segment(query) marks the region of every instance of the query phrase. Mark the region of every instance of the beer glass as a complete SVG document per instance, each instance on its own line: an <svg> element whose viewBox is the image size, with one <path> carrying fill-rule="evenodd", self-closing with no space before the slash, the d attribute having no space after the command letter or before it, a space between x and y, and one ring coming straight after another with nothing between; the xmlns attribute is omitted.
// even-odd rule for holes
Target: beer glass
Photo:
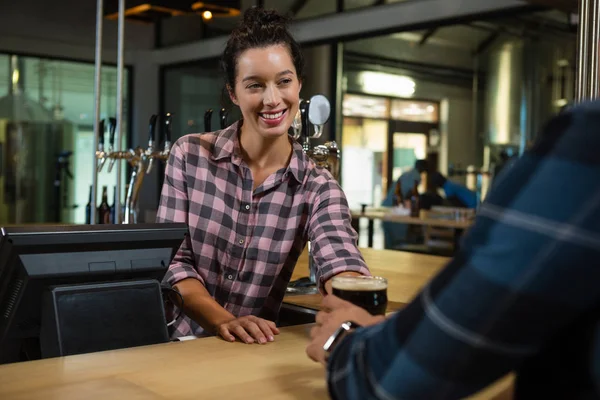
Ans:
<svg viewBox="0 0 600 400"><path fill-rule="evenodd" d="M388 283L386 279L382 277L358 276L337 276L332 279L332 294L366 310L373 315L385 315L388 301L387 298L387 289Z"/></svg>

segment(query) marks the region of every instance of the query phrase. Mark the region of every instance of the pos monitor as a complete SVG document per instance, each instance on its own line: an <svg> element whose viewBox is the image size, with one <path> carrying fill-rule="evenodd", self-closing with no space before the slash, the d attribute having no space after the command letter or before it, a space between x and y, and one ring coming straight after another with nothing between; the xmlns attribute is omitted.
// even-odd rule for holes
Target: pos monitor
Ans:
<svg viewBox="0 0 600 400"><path fill-rule="evenodd" d="M81 353L167 341L168 337L160 287L160 283L169 264L188 231L186 224L137 224L133 225L97 225L8 227L0 229L0 364L4 363Z"/></svg>

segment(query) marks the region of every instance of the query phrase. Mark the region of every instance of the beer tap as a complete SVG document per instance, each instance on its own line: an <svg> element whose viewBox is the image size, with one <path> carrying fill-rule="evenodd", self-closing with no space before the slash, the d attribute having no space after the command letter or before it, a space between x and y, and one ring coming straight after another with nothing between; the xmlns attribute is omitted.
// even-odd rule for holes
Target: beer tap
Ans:
<svg viewBox="0 0 600 400"><path fill-rule="evenodd" d="M99 121L99 132L98 149L96 152L96 157L98 160L98 166L97 171L100 172L103 167L108 155L104 150L105 123L104 119Z"/></svg>
<svg viewBox="0 0 600 400"><path fill-rule="evenodd" d="M329 170L335 179L339 179L339 164L340 154L339 149L335 141L328 141L323 144L311 147L311 139L318 139L322 136L324 124L328 121L331 110L330 104L327 98L322 95L315 95L308 101L301 100L298 113L292 125L295 139L302 137L302 147L304 151L318 166ZM311 123L315 132L309 133Z"/></svg>
<svg viewBox="0 0 600 400"><path fill-rule="evenodd" d="M108 171L110 173L117 159L111 156L115 153L114 152L116 126L117 122L116 119L111 117L110 119L109 117L109 148L107 157L112 159L111 160L109 164Z"/></svg>
<svg viewBox="0 0 600 400"><path fill-rule="evenodd" d="M292 136L294 140L297 140L301 137L302 133L302 124L300 106L299 107L291 125L293 131L293 135ZM300 99L300 103L304 100Z"/></svg>
<svg viewBox="0 0 600 400"><path fill-rule="evenodd" d="M146 151L145 151L139 147L134 150L130 148L128 155L130 156L129 163L133 166L126 196L124 218L124 224L137 223L137 212L135 206L137 203L138 195L149 164L148 159L152 156L148 156Z"/></svg>
<svg viewBox="0 0 600 400"><path fill-rule="evenodd" d="M213 110L211 109L209 109L205 111L204 118L204 132L212 132L211 122Z"/></svg>
<svg viewBox="0 0 600 400"><path fill-rule="evenodd" d="M324 124L327 122L331 113L331 107L329 102L325 96L321 95L316 95L311 98L311 103L309 109L309 114L308 118L312 123L314 127L315 133L310 137L313 139L317 139L322 136Z"/></svg>
<svg viewBox="0 0 600 400"><path fill-rule="evenodd" d="M146 173L150 173L152 169L154 158L152 156L155 150L154 148L155 136L156 122L159 115L153 114L150 118L149 124L148 141L148 147L146 151L146 155L148 158L148 164L147 168Z"/></svg>
<svg viewBox="0 0 600 400"><path fill-rule="evenodd" d="M303 140L302 147L305 153L310 157L312 152L311 147L309 129L308 110L310 105L310 100L302 100L299 105L300 118L301 124L301 136Z"/></svg>
<svg viewBox="0 0 600 400"><path fill-rule="evenodd" d="M151 173L155 158L164 161L168 160L170 154L171 144L172 114L168 113L164 116L165 130L165 142L162 150L157 150L156 135L156 127L158 119L158 115L152 115L149 122L148 141L148 147L144 149L140 147L123 151L117 150L115 148L116 119L112 118L109 119L110 126L109 147L107 152L104 151L104 120L101 120L99 125L100 135L98 149L95 157L101 161L97 171L100 171L106 160L110 158L110 162L108 170L110 172L117 160L125 160L131 165L132 169L129 186L125 203L124 223L137 223L136 207L139 192L145 175Z"/></svg>
<svg viewBox="0 0 600 400"><path fill-rule="evenodd" d="M158 157L164 161L168 160L172 143L171 141L172 135L172 113L166 113L164 120L165 124L165 141L163 151Z"/></svg>
<svg viewBox="0 0 600 400"><path fill-rule="evenodd" d="M225 129L227 126L227 112L225 108L221 108L220 111L220 127L221 129Z"/></svg>
<svg viewBox="0 0 600 400"><path fill-rule="evenodd" d="M170 155L172 131L172 114L167 112L163 118L165 138L164 145L162 151L155 150L155 135L158 116L154 115L150 118L149 135L149 145L146 151L138 148L134 150L130 149L126 157L122 157L129 160L130 164L134 167L131 174L125 202L125 214L124 223L137 223L137 204L140 190L142 186L145 175L150 173L155 159L167 161Z"/></svg>

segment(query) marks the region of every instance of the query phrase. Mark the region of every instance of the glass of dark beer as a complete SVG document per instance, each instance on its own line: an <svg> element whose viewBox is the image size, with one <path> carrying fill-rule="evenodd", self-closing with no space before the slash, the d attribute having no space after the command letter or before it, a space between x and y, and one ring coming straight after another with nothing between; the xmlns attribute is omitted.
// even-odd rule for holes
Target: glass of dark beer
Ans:
<svg viewBox="0 0 600 400"><path fill-rule="evenodd" d="M388 283L386 279L381 277L361 276L337 276L332 279L332 294L366 310L373 315L385 315L388 301L387 298L387 289Z"/></svg>

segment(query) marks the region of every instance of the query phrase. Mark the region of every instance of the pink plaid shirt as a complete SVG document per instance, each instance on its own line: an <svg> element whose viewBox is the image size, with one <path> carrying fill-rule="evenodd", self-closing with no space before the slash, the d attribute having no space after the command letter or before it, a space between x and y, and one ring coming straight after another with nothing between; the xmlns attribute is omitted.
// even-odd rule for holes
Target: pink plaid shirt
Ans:
<svg viewBox="0 0 600 400"><path fill-rule="evenodd" d="M198 279L218 303L235 316L253 315L275 321L296 263L308 240L312 243L313 255L320 287L335 274L352 270L368 276L369 272L357 247L357 236L350 223L351 217L343 190L327 170L317 167L304 153L299 143L293 142L293 153L288 167L281 169L269 177L253 191L253 182L250 169L242 159L238 137L239 122L223 130L204 134L192 134L181 137L173 146L166 170L156 222L186 222L189 227L189 235L176 254L164 278L171 286L186 278ZM184 314L175 324L174 337L203 333L203 329Z"/></svg>

